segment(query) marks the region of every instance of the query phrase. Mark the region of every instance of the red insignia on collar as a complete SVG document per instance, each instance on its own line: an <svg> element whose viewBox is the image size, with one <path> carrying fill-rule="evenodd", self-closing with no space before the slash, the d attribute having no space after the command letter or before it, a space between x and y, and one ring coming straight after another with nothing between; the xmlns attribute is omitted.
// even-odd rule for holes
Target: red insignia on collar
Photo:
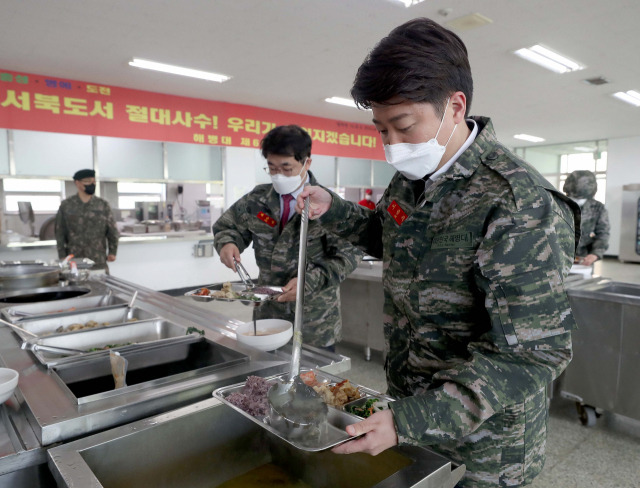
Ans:
<svg viewBox="0 0 640 488"><path fill-rule="evenodd" d="M276 220L275 220L263 212L262 211L257 214L257 218L262 221L269 225L271 227L275 227L277 223Z"/></svg>
<svg viewBox="0 0 640 488"><path fill-rule="evenodd" d="M394 199L387 209L388 212L398 225L402 225L402 223L407 219L407 215Z"/></svg>

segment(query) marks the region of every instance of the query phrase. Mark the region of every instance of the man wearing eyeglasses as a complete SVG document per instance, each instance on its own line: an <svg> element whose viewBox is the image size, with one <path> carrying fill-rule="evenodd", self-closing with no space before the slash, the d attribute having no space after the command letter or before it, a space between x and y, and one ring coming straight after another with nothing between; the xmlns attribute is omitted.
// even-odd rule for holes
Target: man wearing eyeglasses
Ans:
<svg viewBox="0 0 640 488"><path fill-rule="evenodd" d="M56 217L56 236L58 256L62 259L71 253L76 258L89 258L95 262L93 269L108 269L107 262L115 261L118 244L119 234L108 202L94 195L96 187L95 171L90 169L84 169L76 172L73 177L78 193L62 202Z"/></svg>
<svg viewBox="0 0 640 488"><path fill-rule="evenodd" d="M296 300L297 272L301 217L294 210L296 199L306 184L319 185L310 170L312 141L308 133L296 125L274 127L261 141L261 153L268 162L264 169L271 178L271 184L259 185L229 208L213 226L214 244L222 262L235 271L234 259L240 263L242 252L252 243L260 272L259 285L282 286L284 293L274 302L268 302L255 309L256 318L280 318L293 321L295 308L290 304ZM341 323L339 285L357 266L363 255L345 240L328 233L316 222L309 222L307 246L307 268L305 278L303 343L333 351L341 335Z"/></svg>

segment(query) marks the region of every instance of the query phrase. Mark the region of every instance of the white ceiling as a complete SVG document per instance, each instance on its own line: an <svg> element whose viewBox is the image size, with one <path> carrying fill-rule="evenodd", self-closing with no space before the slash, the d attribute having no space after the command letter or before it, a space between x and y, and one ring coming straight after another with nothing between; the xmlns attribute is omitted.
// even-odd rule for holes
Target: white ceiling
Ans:
<svg viewBox="0 0 640 488"><path fill-rule="evenodd" d="M354 122L370 122L370 113L323 102L329 96L348 97L355 71L374 44L396 26L414 17L428 16L442 23L477 11L494 22L472 30L457 32L468 47L475 83L471 114L492 116L499 138L510 147L532 145L512 138L514 134L525 133L543 137L546 144L640 135L640 109L611 98L613 91L640 90L640 0L429 0L410 8L389 0L0 0L0 69L4 69L212 100L239 103ZM560 75L531 64L511 54L514 50L541 42L587 66L586 70ZM231 81L221 84L130 68L127 63L133 56L231 75ZM602 86L587 86L582 79L604 76L612 82ZM437 12L447 7L453 10L446 18Z"/></svg>

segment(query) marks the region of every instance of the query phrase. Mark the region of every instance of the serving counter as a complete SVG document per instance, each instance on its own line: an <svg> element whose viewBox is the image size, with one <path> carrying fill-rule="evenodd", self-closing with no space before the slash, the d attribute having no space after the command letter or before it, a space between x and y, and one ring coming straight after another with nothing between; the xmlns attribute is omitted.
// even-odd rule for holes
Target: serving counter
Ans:
<svg viewBox="0 0 640 488"><path fill-rule="evenodd" d="M5 303L1 315L24 330L38 334L37 339L0 325L0 364L20 372L19 383L13 395L0 409L0 487L81 487L160 486L211 487L265 464L276 465L289 475L314 487L339 486L342 480L354 487L416 486L452 488L464 473L464 467L455 468L447 460L425 449L395 448L376 458L365 455L338 456L326 451L314 453L299 452L211 396L214 389L246 381L249 375L266 377L288 372L291 356L290 345L268 353L236 342L236 330L241 322L193 304L107 275L97 275L82 284L84 292L74 298L31 303ZM350 358L303 345L301 367L338 375L350 369ZM115 390L109 365L109 351L87 349L112 338L119 342L127 331L133 342L113 345L129 363L125 386ZM23 344L67 347L71 344L82 350L61 358L21 348ZM91 329L82 331L84 321L92 317L106 323L84 324ZM138 296L132 311L125 308L136 291ZM73 325L81 328L72 332L65 330Z"/></svg>

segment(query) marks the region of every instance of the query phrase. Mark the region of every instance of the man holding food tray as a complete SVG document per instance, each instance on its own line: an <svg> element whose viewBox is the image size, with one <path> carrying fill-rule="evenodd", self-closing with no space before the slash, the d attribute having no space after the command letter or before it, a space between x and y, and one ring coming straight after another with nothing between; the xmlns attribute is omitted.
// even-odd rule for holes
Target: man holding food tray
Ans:
<svg viewBox="0 0 640 488"><path fill-rule="evenodd" d="M301 217L295 211L295 199L306 184L319 185L310 170L312 139L305 130L295 125L276 127L266 134L261 143L262 154L267 162L265 168L273 183L259 185L231 206L213 226L214 244L222 262L229 268L236 270L234 260L241 262L241 253L252 243L260 273L258 283L264 286L282 286L284 293L274 301L268 301L254 310L257 319L276 318L294 321L294 307L290 304L296 300L296 291ZM330 234L318 222L310 222L308 227L307 262L302 335L304 343L333 351L341 336L341 322L339 284L358 266L362 254L346 240Z"/></svg>
<svg viewBox="0 0 640 488"><path fill-rule="evenodd" d="M306 187L297 198L297 211L302 211L305 196L310 198L309 217L384 262L384 323L388 393L397 399L386 409L346 428L349 435L364 435L333 449L338 453L366 452L374 455L398 443L426 446L468 469L458 487L515 487L530 484L543 468L548 414L547 388L571 360L571 331L575 325L563 282L573 262L579 226L579 207L498 142L489 117L468 117L473 85L466 47L457 35L424 17L399 26L377 44L357 72L351 93L359 107L372 108L373 122L381 135L387 160L397 171L374 211L348 202L319 187Z"/></svg>

